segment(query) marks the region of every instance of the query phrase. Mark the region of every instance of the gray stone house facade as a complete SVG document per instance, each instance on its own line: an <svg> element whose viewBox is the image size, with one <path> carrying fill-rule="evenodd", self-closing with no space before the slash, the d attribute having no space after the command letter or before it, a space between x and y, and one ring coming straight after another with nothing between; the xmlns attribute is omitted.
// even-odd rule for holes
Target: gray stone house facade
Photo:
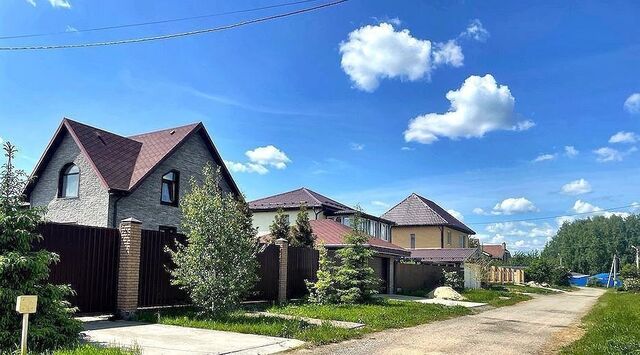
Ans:
<svg viewBox="0 0 640 355"><path fill-rule="evenodd" d="M77 224L104 227L116 227L122 219L132 217L141 221L144 229L180 230L181 213L179 206L180 197L189 191L191 178L202 182L202 168L207 164L220 168L221 176L220 186L223 191L242 196L202 123L198 123L129 137L125 137L64 118L33 172L31 181L25 192L32 207L46 207L46 219L53 222Z"/></svg>

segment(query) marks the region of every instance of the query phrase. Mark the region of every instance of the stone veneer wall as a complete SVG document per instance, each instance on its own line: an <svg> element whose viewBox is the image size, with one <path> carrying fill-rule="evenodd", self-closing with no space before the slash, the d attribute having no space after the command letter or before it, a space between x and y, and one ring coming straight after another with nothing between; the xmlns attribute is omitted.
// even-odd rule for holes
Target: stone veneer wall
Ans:
<svg viewBox="0 0 640 355"><path fill-rule="evenodd" d="M92 167L68 132L67 132L47 165L40 175L30 197L31 205L35 207L47 207L46 219L54 222L67 223L75 223L85 225L104 227L108 226L108 214L109 194ZM59 175L61 170L66 164L73 162L80 170L79 198L57 198Z"/></svg>
<svg viewBox="0 0 640 355"><path fill-rule="evenodd" d="M202 168L208 161L213 167L217 167L203 139L198 133L191 137L176 151L153 171L133 193L121 199L118 203L116 221L132 217L143 222L142 229L157 230L160 225L175 226L180 230L181 213L179 207L160 204L161 192L161 179L164 174L174 169L180 172L179 195L181 199L190 189L190 179L192 175L198 182L202 182ZM222 180L221 185L223 191L230 192L229 182ZM117 197L111 196L110 213L113 213L113 203Z"/></svg>

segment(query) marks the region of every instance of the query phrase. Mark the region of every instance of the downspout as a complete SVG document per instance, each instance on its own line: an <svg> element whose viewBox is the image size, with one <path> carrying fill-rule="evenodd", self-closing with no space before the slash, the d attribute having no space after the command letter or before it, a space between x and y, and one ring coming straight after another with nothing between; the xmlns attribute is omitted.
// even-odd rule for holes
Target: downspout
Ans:
<svg viewBox="0 0 640 355"><path fill-rule="evenodd" d="M315 215L315 219L318 220L318 216L322 211L322 209L321 209L317 211L316 212L316 208L314 206L313 211Z"/></svg>
<svg viewBox="0 0 640 355"><path fill-rule="evenodd" d="M444 247L444 226L439 226L441 234L441 249L445 248Z"/></svg>
<svg viewBox="0 0 640 355"><path fill-rule="evenodd" d="M111 193L112 196L119 196L114 200L113 209L112 220L111 227L113 228L117 228L117 214L118 208L117 210L118 202L126 195L119 193Z"/></svg>

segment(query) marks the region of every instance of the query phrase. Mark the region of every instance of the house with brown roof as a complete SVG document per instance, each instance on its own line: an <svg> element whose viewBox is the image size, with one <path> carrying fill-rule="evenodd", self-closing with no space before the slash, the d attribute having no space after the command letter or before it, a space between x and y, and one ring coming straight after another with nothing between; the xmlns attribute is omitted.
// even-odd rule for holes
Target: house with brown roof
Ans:
<svg viewBox="0 0 640 355"><path fill-rule="evenodd" d="M351 226L352 219L356 212L355 209L309 189L303 187L298 189L266 197L249 202L249 207L253 214L253 227L257 229L259 237L270 232L269 227L273 222L275 216L278 210L282 209L288 217L291 223L293 223L297 214L302 206L306 206L308 215L310 220L315 220L330 219L346 226ZM383 240L390 241L391 237L391 226L393 222L383 218L364 213L360 213L364 224L364 228L370 235Z"/></svg>
<svg viewBox="0 0 640 355"><path fill-rule="evenodd" d="M482 251L485 256L498 260L507 261L511 258L511 254L507 247L505 241L504 243L495 245L485 244L482 245Z"/></svg>
<svg viewBox="0 0 640 355"><path fill-rule="evenodd" d="M469 248L469 236L475 234L475 232L434 202L414 193L382 215L384 219L393 221L392 232L392 243L411 250L424 249Z"/></svg>
<svg viewBox="0 0 640 355"><path fill-rule="evenodd" d="M241 196L239 191L203 124L199 123L126 137L68 119L64 118L32 173L32 179L26 188L25 193L32 207L46 207L46 219L54 222L116 228L120 220L132 217L141 221L145 229L175 231L180 229L181 213L179 208L180 198L190 189L189 180L193 177L198 181L202 181L202 167L207 163L220 168L221 175L220 186L223 191Z"/></svg>

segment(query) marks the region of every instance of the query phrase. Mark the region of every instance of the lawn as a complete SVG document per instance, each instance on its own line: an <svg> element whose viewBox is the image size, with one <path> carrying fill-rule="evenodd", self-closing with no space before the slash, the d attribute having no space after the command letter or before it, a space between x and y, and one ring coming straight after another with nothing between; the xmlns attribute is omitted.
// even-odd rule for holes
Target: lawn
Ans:
<svg viewBox="0 0 640 355"><path fill-rule="evenodd" d="M493 289L468 289L462 292L462 294L468 301L475 302L486 303L494 307L498 307L509 306L524 301L532 299L531 296L519 293L514 293L504 289L491 288Z"/></svg>
<svg viewBox="0 0 640 355"><path fill-rule="evenodd" d="M595 306L583 319L583 326L586 332L582 338L562 350L561 354L640 354L640 294L636 293L619 292L611 290L603 295Z"/></svg>
<svg viewBox="0 0 640 355"><path fill-rule="evenodd" d="M53 355L136 355L141 353L137 350L133 350L118 348L114 348L110 347L108 348L98 347L91 345L83 345L73 349L63 350L58 350L53 352Z"/></svg>
<svg viewBox="0 0 640 355"><path fill-rule="evenodd" d="M292 304L284 306L272 306L265 309L270 312L328 320L338 320L362 323L366 324L364 328L350 329L339 328L325 323L320 326L309 324L299 319L284 319L266 316L251 317L242 312L237 312L222 318L214 318L201 315L195 309L186 307L143 312L139 314L138 320L148 322L189 327L257 334L298 339L316 345L337 342L360 336L364 334L385 329L408 327L454 317L471 313L468 309L461 307L446 307L438 305L428 305L411 302L390 301L382 300L374 303L362 305L326 305Z"/></svg>

